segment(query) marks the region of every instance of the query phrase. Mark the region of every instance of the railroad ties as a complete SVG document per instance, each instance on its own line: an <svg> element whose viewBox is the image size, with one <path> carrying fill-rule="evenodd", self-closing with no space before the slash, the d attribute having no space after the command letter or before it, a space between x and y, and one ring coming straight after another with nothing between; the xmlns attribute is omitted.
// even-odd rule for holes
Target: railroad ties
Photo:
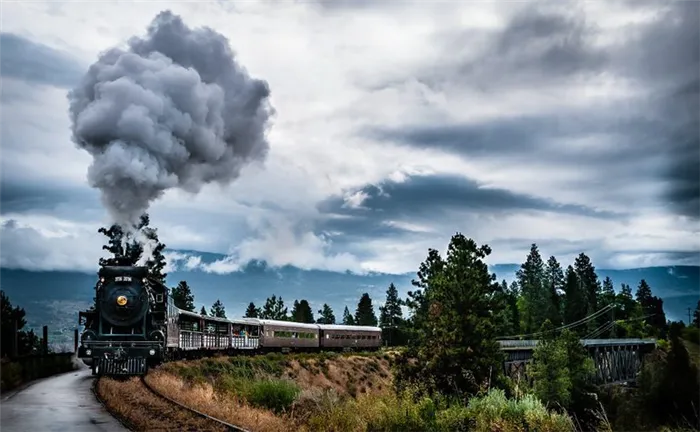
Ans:
<svg viewBox="0 0 700 432"><path fill-rule="evenodd" d="M656 339L582 339L581 342L594 361L596 372L594 380L597 385L614 385L634 382L638 373L641 369L644 355L650 352L656 348ZM518 376L526 379L526 365L531 361L533 351L539 340L499 340L501 350L506 353L506 359L504 363L504 370L507 375L514 378Z"/></svg>

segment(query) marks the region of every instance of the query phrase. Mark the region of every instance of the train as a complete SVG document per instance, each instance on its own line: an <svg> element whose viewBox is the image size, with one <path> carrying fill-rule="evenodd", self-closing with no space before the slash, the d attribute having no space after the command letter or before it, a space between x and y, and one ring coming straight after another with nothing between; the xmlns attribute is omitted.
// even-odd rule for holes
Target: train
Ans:
<svg viewBox="0 0 700 432"><path fill-rule="evenodd" d="M80 337L78 356L85 364L91 366L93 375L106 376L131 375L144 375L151 368L164 362L186 358L198 358L218 353L226 355L259 354L266 352L376 350L382 346L382 332L380 327L301 323L253 318L228 319L202 315L176 307L167 286L148 277L148 268L140 266L114 265L100 268L96 285L95 308L79 312L79 325L85 327Z"/></svg>

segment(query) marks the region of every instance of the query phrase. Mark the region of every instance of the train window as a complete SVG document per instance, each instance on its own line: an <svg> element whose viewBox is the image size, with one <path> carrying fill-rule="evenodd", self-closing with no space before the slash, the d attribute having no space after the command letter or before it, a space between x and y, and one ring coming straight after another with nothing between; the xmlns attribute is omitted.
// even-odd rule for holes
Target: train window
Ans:
<svg viewBox="0 0 700 432"><path fill-rule="evenodd" d="M326 340L327 339L331 336L327 334L324 336L326 336Z"/></svg>

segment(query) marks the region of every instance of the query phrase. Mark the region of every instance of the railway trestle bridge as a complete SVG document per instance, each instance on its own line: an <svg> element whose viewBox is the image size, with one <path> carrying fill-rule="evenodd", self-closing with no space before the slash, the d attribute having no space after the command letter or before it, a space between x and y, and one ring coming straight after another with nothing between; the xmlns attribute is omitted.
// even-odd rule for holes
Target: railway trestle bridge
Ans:
<svg viewBox="0 0 700 432"><path fill-rule="evenodd" d="M597 385L614 385L634 382L641 368L644 355L656 349L656 339L581 339L580 341L594 361L596 371L594 380ZM498 340L502 350L506 353L506 359L504 363L505 373L510 376L525 375L525 367L532 359L533 351L539 340Z"/></svg>

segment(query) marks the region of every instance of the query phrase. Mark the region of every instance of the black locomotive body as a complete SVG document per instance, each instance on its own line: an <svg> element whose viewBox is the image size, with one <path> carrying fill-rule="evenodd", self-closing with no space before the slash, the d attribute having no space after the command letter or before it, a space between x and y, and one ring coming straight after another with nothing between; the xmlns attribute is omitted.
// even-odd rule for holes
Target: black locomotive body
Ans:
<svg viewBox="0 0 700 432"><path fill-rule="evenodd" d="M167 287L148 278L147 267L119 266L107 266L99 270L99 281L96 287L96 309L79 313L80 324L85 325L78 352L79 357L92 366L93 374L102 375L137 375L144 374L149 366L162 362L166 352Z"/></svg>

